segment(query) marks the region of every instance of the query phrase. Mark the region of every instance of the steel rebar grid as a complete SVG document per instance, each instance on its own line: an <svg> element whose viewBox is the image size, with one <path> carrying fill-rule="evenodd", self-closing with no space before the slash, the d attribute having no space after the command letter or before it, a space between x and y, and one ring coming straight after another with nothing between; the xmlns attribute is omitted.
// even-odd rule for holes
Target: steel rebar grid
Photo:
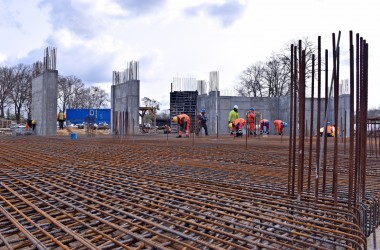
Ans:
<svg viewBox="0 0 380 250"><path fill-rule="evenodd" d="M45 234L52 235L69 248L86 249L83 243L61 229L65 227L75 232L79 238L101 248L122 246L133 248L156 247L161 244L170 249L184 248L186 243L190 249L203 247L220 248L234 247L238 249L263 247L276 249L289 248L290 240L294 249L307 247L330 248L334 246L349 246L361 249L365 241L354 221L356 220L343 204L335 209L331 198L322 200L317 207L304 202L312 197L305 196L305 201L296 203L286 195L286 181L282 177L287 171L287 164L282 164L259 153L250 159L235 156L246 144L237 145L237 150L232 153L230 143L221 142L216 153L215 146L205 144L195 145L193 150L183 146L157 147L155 142L137 142L132 145L99 141L95 138L87 141L78 140L75 144L69 141L56 145L55 140L20 141L0 153L5 165L2 169L1 192L7 201L29 217L47 233L24 224L30 230L34 230L44 246L60 248ZM279 159L286 159L288 151L279 142L268 140L268 152L277 152ZM18 161L13 158L21 145L32 149L27 152L21 152ZM251 150L259 151L264 139ZM204 159L200 158L205 152L208 157ZM280 185L267 185L270 181ZM251 163L258 157L257 165ZM66 158L69 154L76 157ZM22 216L15 213L14 217Z"/></svg>

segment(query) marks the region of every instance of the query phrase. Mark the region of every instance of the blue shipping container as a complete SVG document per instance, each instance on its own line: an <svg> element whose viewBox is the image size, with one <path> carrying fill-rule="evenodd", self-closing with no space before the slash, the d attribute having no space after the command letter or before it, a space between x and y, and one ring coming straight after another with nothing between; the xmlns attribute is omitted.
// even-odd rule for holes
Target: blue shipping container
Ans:
<svg viewBox="0 0 380 250"><path fill-rule="evenodd" d="M66 122L70 122L72 124L80 124L87 121L85 119L91 116L95 117L95 122L99 124L100 123L104 123L110 124L111 114L111 109L67 109L66 112Z"/></svg>

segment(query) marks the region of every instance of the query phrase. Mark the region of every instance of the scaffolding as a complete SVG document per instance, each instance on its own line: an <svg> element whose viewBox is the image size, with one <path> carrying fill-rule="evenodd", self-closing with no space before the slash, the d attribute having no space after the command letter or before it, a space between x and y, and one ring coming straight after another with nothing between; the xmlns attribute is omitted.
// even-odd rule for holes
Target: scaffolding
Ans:
<svg viewBox="0 0 380 250"><path fill-rule="evenodd" d="M196 131L196 125L197 107L197 103L198 91L175 91L170 93L170 118L171 118L179 114L185 114L189 116L191 120L190 130L191 132L192 133Z"/></svg>

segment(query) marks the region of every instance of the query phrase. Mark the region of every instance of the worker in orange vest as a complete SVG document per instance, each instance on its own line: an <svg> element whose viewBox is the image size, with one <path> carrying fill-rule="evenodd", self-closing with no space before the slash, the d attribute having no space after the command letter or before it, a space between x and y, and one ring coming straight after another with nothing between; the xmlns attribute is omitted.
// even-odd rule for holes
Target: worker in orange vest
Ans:
<svg viewBox="0 0 380 250"><path fill-rule="evenodd" d="M262 119L260 122L260 133L263 134L269 134L270 128L270 121L266 119ZM265 132L263 129L265 126Z"/></svg>
<svg viewBox="0 0 380 250"><path fill-rule="evenodd" d="M179 133L177 137L177 138L181 138L182 136L183 130L185 130L186 136L187 137L189 137L190 125L190 118L188 115L184 114L180 114L178 115L173 117L172 120L173 122L178 124L179 126Z"/></svg>
<svg viewBox="0 0 380 250"><path fill-rule="evenodd" d="M334 137L335 133L335 127L330 124L332 123L328 122L327 121L326 132L327 130L326 136L329 137ZM323 126L320 130L320 136L323 136L324 128Z"/></svg>
<svg viewBox="0 0 380 250"><path fill-rule="evenodd" d="M247 120L249 125L248 130L249 128L249 134L252 135L255 133L255 108L251 107L249 112L247 114Z"/></svg>
<svg viewBox="0 0 380 250"><path fill-rule="evenodd" d="M280 135L282 135L283 131L284 128L287 127L287 123L281 120L275 120L274 123L274 125L276 129L276 133Z"/></svg>
<svg viewBox="0 0 380 250"><path fill-rule="evenodd" d="M327 127L326 131L327 133L327 137L333 137L334 135L334 126L332 126L330 122L327 122Z"/></svg>
<svg viewBox="0 0 380 250"><path fill-rule="evenodd" d="M232 124L234 132L235 130L236 132L235 138L236 137L242 137L243 133L243 128L246 123L246 120L242 118L238 118L234 120Z"/></svg>

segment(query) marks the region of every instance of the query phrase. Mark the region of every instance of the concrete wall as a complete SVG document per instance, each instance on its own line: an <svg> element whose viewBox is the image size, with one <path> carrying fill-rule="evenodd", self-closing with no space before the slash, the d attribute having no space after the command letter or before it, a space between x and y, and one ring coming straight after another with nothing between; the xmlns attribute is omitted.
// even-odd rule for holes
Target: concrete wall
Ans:
<svg viewBox="0 0 380 250"><path fill-rule="evenodd" d="M208 94L199 95L197 105L199 110L202 108L206 108L209 119L207 125L210 133L216 133L217 129L216 119L218 115L219 127L219 133L229 133L228 122L228 116L234 105L238 105L239 109L239 116L244 118L250 107L254 107L258 112L262 112L264 118L270 120L271 124L271 132L275 131L274 130L273 120L280 119L289 123L290 111L290 104L289 97L287 96L275 98L263 97L252 97L230 96L220 96L220 92L213 91ZM347 112L346 121L346 131L349 131L349 95L341 95L339 102L339 119L338 123L341 123L341 117L343 124L338 126L344 128L344 113ZM308 131L310 131L311 101L311 98L307 98L305 101L305 118L307 121ZM313 128L313 132L316 133L317 115L317 100L314 100ZM333 102L332 98L329 102L328 122L334 123L333 116ZM321 99L321 111L324 112L325 106L325 100ZM289 127L284 130L285 134L289 134ZM321 125L323 122L324 116L321 116Z"/></svg>
<svg viewBox="0 0 380 250"><path fill-rule="evenodd" d="M42 74L32 80L32 119L36 120L36 126L35 131L37 135L46 136L56 135L57 127L57 104L58 82L58 70L45 70Z"/></svg>
<svg viewBox="0 0 380 250"><path fill-rule="evenodd" d="M128 123L127 128L128 134L138 133L139 129L139 115L140 93L140 80L131 80L124 83L113 85L111 87L111 127L113 127L113 111L117 111L119 112L124 111L128 111Z"/></svg>

